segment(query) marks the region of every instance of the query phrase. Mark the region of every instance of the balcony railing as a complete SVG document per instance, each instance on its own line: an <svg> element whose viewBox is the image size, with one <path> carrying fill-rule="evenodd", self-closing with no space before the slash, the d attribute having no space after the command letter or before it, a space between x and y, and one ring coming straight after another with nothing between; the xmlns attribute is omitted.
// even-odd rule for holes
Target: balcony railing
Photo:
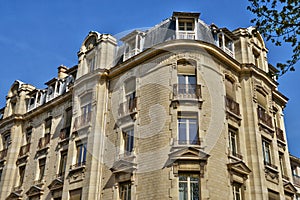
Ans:
<svg viewBox="0 0 300 200"><path fill-rule="evenodd" d="M195 40L195 32L191 31L193 32L187 31L180 31L178 32L178 36L179 38L177 39L186 39Z"/></svg>
<svg viewBox="0 0 300 200"><path fill-rule="evenodd" d="M3 149L5 150L0 151L0 160L3 160L7 155L7 149Z"/></svg>
<svg viewBox="0 0 300 200"><path fill-rule="evenodd" d="M74 130L77 130L82 127L89 125L89 124L91 120L91 112L89 112L87 113L82 115L75 118L74 123Z"/></svg>
<svg viewBox="0 0 300 200"><path fill-rule="evenodd" d="M225 100L226 106L230 112L231 112L239 116L240 114L239 104L229 97L227 96L226 95Z"/></svg>
<svg viewBox="0 0 300 200"><path fill-rule="evenodd" d="M278 167L275 165L271 163L265 162L264 160L264 163L265 165L277 170L278 170Z"/></svg>
<svg viewBox="0 0 300 200"><path fill-rule="evenodd" d="M178 146L183 145L200 145L200 140L196 139L197 140L178 140L176 141L176 145L180 145Z"/></svg>
<svg viewBox="0 0 300 200"><path fill-rule="evenodd" d="M126 60L136 55L141 52L141 50L137 48L134 48L136 49L132 49L131 51L125 53L124 56L124 60Z"/></svg>
<svg viewBox="0 0 300 200"><path fill-rule="evenodd" d="M50 134L46 134L45 136L39 139L38 147L39 149L43 149L43 148L47 147L47 146L50 142Z"/></svg>
<svg viewBox="0 0 300 200"><path fill-rule="evenodd" d="M277 127L276 128L276 133L277 139L282 140L280 141L285 141L284 136L283 130Z"/></svg>
<svg viewBox="0 0 300 200"><path fill-rule="evenodd" d="M187 98L196 99L196 98L200 99L201 97L201 85L189 84L174 84L173 87L173 91L174 97L179 98Z"/></svg>
<svg viewBox="0 0 300 200"><path fill-rule="evenodd" d="M258 119L263 123L271 128L273 128L272 119L272 117L266 113L264 109L258 108L257 111L258 115Z"/></svg>
<svg viewBox="0 0 300 200"><path fill-rule="evenodd" d="M136 112L137 104L137 97L133 97L135 98L132 98L120 104L119 109L119 116L123 116L133 113L135 110Z"/></svg>
<svg viewBox="0 0 300 200"><path fill-rule="evenodd" d="M70 134L70 127L66 127L66 128L61 129L60 134L60 136L59 136L61 140L64 140L69 138Z"/></svg>
<svg viewBox="0 0 300 200"><path fill-rule="evenodd" d="M20 147L19 156L20 157L21 157L27 154L30 150L30 143L27 144Z"/></svg>
<svg viewBox="0 0 300 200"><path fill-rule="evenodd" d="M84 161L80 162L79 162L70 166L70 169L74 169L85 166L86 164L86 162Z"/></svg>
<svg viewBox="0 0 300 200"><path fill-rule="evenodd" d="M243 160L243 156L240 154L236 152L231 151L230 154L235 157L240 159Z"/></svg>
<svg viewBox="0 0 300 200"><path fill-rule="evenodd" d="M228 48L224 46L223 49L225 52L226 53L232 57L234 57L234 52Z"/></svg>
<svg viewBox="0 0 300 200"><path fill-rule="evenodd" d="M298 186L300 186L300 176L296 175L293 175L293 183Z"/></svg>

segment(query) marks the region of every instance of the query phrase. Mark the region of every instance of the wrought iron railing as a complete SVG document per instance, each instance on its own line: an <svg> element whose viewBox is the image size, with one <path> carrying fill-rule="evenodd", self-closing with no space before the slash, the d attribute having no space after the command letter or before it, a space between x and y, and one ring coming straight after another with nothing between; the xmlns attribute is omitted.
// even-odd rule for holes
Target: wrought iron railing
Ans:
<svg viewBox="0 0 300 200"><path fill-rule="evenodd" d="M20 147L19 156L20 157L21 157L27 154L30 150L30 143L27 144Z"/></svg>
<svg viewBox="0 0 300 200"><path fill-rule="evenodd" d="M277 170L278 170L278 167L275 165L271 163L264 161L264 163L265 165Z"/></svg>
<svg viewBox="0 0 300 200"><path fill-rule="evenodd" d="M135 110L136 112L137 104L137 97L133 97L135 98L130 98L130 99L120 104L119 109L119 115L122 116L130 114L134 112Z"/></svg>
<svg viewBox="0 0 300 200"><path fill-rule="evenodd" d="M3 160L7 155L7 153L8 149L3 149L5 150L0 151L0 160Z"/></svg>
<svg viewBox="0 0 300 200"><path fill-rule="evenodd" d="M137 48L133 49L130 51L124 54L124 60L126 60L136 55L141 52L141 50Z"/></svg>
<svg viewBox="0 0 300 200"><path fill-rule="evenodd" d="M178 36L179 38L177 39L187 39L194 40L195 38L195 32L193 31L180 31L178 32Z"/></svg>
<svg viewBox="0 0 300 200"><path fill-rule="evenodd" d="M284 137L284 133L283 130L277 127L276 128L276 133L277 139L282 140L280 141L285 141Z"/></svg>
<svg viewBox="0 0 300 200"><path fill-rule="evenodd" d="M200 145L200 140L196 139L194 140L177 140L176 143L178 145Z"/></svg>
<svg viewBox="0 0 300 200"><path fill-rule="evenodd" d="M80 167L82 167L86 165L86 161L81 161L83 162L77 162L77 163L70 166L70 169L74 169Z"/></svg>
<svg viewBox="0 0 300 200"><path fill-rule="evenodd" d="M293 182L295 185L300 186L300 176L294 174L293 177Z"/></svg>
<svg viewBox="0 0 300 200"><path fill-rule="evenodd" d="M200 99L201 97L201 85L191 84L174 84L173 87L173 91L174 97L181 98L196 98Z"/></svg>
<svg viewBox="0 0 300 200"><path fill-rule="evenodd" d="M46 134L45 136L39 139L38 148L41 149L47 147L47 146L50 142L50 134Z"/></svg>
<svg viewBox="0 0 300 200"><path fill-rule="evenodd" d="M236 102L231 98L227 96L226 95L225 100L226 106L230 112L231 112L237 115L240 115L240 111L239 104Z"/></svg>
<svg viewBox="0 0 300 200"><path fill-rule="evenodd" d="M91 112L89 112L87 113L82 115L75 118L74 123L74 130L77 130L82 127L89 125L89 124L91 120Z"/></svg>
<svg viewBox="0 0 300 200"><path fill-rule="evenodd" d="M66 128L61 129L60 134L60 136L59 136L61 140L64 140L69 138L70 134L70 127L66 127Z"/></svg>
<svg viewBox="0 0 300 200"><path fill-rule="evenodd" d="M259 107L257 110L259 120L266 125L272 128L273 128L272 120L272 116L268 115L265 110Z"/></svg>

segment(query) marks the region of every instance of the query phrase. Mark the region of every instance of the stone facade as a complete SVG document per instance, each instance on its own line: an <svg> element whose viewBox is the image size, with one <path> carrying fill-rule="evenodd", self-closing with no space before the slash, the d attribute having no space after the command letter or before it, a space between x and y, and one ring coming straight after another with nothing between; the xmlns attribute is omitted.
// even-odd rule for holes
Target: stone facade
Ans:
<svg viewBox="0 0 300 200"><path fill-rule="evenodd" d="M276 69L267 62L267 49L261 36L254 28L240 28L233 31L213 25L208 25L199 19L200 13L174 12L172 16L146 31L135 30L119 40L110 35L90 32L83 42L78 55L78 65L71 68L59 66L57 77L47 82L45 89L38 89L31 85L16 81L12 86L7 97L6 106L1 110L0 131L1 135L0 170L0 199L112 199L246 199L296 199L297 183L292 175L291 165L297 158L290 160L284 125L283 111L288 99L278 91L276 79Z"/></svg>

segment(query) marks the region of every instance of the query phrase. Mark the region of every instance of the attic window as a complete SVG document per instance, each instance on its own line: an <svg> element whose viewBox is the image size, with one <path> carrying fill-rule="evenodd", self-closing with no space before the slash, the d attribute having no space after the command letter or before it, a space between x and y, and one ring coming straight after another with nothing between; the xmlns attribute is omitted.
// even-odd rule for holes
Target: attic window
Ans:
<svg viewBox="0 0 300 200"><path fill-rule="evenodd" d="M193 31L194 29L194 21L191 19L180 19L178 23L179 26L178 27L179 31Z"/></svg>

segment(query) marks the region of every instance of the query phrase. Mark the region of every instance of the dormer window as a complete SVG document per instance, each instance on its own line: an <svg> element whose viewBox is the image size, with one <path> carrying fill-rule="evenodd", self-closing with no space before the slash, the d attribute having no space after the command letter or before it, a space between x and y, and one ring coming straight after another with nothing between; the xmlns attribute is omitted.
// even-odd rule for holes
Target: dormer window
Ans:
<svg viewBox="0 0 300 200"><path fill-rule="evenodd" d="M197 27L196 25L200 14L198 13L190 13L178 12L174 12L173 15L174 20L175 18L176 24L176 39L190 39L192 40L197 39Z"/></svg>
<svg viewBox="0 0 300 200"><path fill-rule="evenodd" d="M215 44L219 47L225 52L229 55L234 58L234 41L236 38L236 36L230 31L226 28L222 28L220 29L214 25L212 25L213 32L214 36Z"/></svg>
<svg viewBox="0 0 300 200"><path fill-rule="evenodd" d="M124 37L120 40L124 42L124 50L123 61L124 61L136 55L141 52L143 48L144 38L145 33L141 31L135 30Z"/></svg>

